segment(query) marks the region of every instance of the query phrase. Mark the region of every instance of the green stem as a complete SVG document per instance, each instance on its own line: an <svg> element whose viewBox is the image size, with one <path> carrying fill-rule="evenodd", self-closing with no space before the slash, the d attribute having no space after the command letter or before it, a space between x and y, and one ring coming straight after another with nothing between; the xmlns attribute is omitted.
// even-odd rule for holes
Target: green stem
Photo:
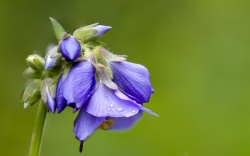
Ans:
<svg viewBox="0 0 250 156"><path fill-rule="evenodd" d="M45 105L42 101L40 101L37 114L34 128L31 141L29 152L29 156L38 156L40 151L42 137L43 135L43 131L46 117L47 111L47 109Z"/></svg>

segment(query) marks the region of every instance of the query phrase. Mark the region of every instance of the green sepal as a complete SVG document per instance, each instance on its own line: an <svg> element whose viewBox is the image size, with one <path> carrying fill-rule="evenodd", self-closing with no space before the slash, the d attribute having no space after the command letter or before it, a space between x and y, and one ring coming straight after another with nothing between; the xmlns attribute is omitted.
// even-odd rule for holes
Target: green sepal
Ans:
<svg viewBox="0 0 250 156"><path fill-rule="evenodd" d="M102 56L100 47L97 47L92 50L93 52L96 57L98 63L102 64L106 68L107 72L111 79L113 79L113 74L109 64L106 59Z"/></svg>
<svg viewBox="0 0 250 156"><path fill-rule="evenodd" d="M27 78L38 79L42 77L43 73L44 72L39 72L34 70L30 67L28 67L22 74L23 76Z"/></svg>
<svg viewBox="0 0 250 156"><path fill-rule="evenodd" d="M29 66L36 71L40 71L44 70L45 60L40 56L36 54L31 54L33 55L29 55L26 59L27 65Z"/></svg>
<svg viewBox="0 0 250 156"><path fill-rule="evenodd" d="M65 33L66 33L64 29L59 22L54 19L55 18L49 17L53 26L56 37L59 41L61 40Z"/></svg>
<svg viewBox="0 0 250 156"><path fill-rule="evenodd" d="M98 73L100 79L104 85L105 85L109 88L113 90L117 90L118 88L118 86L111 80L112 78L110 77L110 73L108 73L109 71L107 70L108 68L101 64L97 64L96 67L98 71L99 75Z"/></svg>
<svg viewBox="0 0 250 156"><path fill-rule="evenodd" d="M102 47L108 48L107 44L103 42L99 41L91 41L86 44L87 45L93 47L101 46Z"/></svg>
<svg viewBox="0 0 250 156"><path fill-rule="evenodd" d="M92 36L94 36L94 34L96 34L98 30L95 29L90 27L82 27L74 31L73 36L76 38L83 40L84 43L85 41L85 43L89 41Z"/></svg>
<svg viewBox="0 0 250 156"><path fill-rule="evenodd" d="M125 61L127 56L125 55L116 55L110 52L106 49L100 46L95 48L98 49L99 52L102 57L103 57L108 61L118 62Z"/></svg>
<svg viewBox="0 0 250 156"><path fill-rule="evenodd" d="M31 80L28 84L23 92L21 99L21 102L24 102L24 108L26 108L33 105L34 104L39 100L41 96L40 91L41 80L37 79L33 79L35 80Z"/></svg>

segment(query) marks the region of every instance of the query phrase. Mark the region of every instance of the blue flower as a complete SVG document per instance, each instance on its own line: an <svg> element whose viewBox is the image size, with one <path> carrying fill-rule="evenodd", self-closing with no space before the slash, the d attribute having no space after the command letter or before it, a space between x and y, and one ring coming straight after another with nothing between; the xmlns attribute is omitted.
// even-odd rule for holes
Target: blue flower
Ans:
<svg viewBox="0 0 250 156"><path fill-rule="evenodd" d="M137 103L119 90L113 90L109 88L102 83L101 82L96 90L87 102L85 108L81 109L74 123L74 132L78 140L83 141L98 127L104 122L104 126L103 129L110 130L123 130L132 127L135 122L140 119L142 111L145 111L149 113L157 116L155 113L145 108L140 104ZM105 126L105 122L110 121L110 119L113 123L112 125L106 124ZM85 118L91 118L91 122L88 122Z"/></svg>
<svg viewBox="0 0 250 156"><path fill-rule="evenodd" d="M74 132L78 140L82 142L88 138L98 127L105 130L122 130L130 128L139 120L144 111L157 116L155 113L143 107L143 103L148 101L152 92L152 87L149 78L149 74L146 68L140 65L131 63L125 61L119 62L109 62L114 76L113 82L105 76L106 72L104 67L104 73L98 73L90 61L82 61L74 65L64 80L64 75L62 75L58 82L56 92L56 104L59 113L67 106L73 107L74 111L81 109L74 123ZM111 88L112 85L119 86ZM109 85L111 83L115 84ZM95 78L99 76L99 78Z"/></svg>
<svg viewBox="0 0 250 156"><path fill-rule="evenodd" d="M136 124L142 116L143 112L158 116L158 115L143 106L145 103L149 102L151 96L154 91L151 84L149 72L144 66L126 61L126 55L116 55L103 48L107 45L97 40L109 31L113 27L101 25L97 23L82 27L74 31L73 35L66 33L63 27L54 19L50 18L52 22L56 36L60 43L54 46L47 54L44 60L40 55L30 55L26 60L29 67L25 71L23 75L33 79L29 84L25 90L22 99L25 108L34 104L36 101L41 100L40 106L45 103L49 111L53 113L57 112L60 113L68 106L73 108L73 112L79 112L74 122L74 127L73 131L77 139L81 142L80 147L80 152L82 151L83 143L96 129L109 130L125 130L130 128Z"/></svg>
<svg viewBox="0 0 250 156"><path fill-rule="evenodd" d="M73 37L71 36L63 39L62 40L59 46L63 57L68 61L75 61L77 57L79 57L81 53L81 48L80 43Z"/></svg>

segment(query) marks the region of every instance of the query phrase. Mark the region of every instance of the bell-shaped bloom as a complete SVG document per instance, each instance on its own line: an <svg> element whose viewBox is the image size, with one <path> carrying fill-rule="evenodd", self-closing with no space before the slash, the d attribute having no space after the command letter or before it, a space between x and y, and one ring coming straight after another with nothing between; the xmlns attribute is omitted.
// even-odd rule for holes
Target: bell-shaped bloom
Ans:
<svg viewBox="0 0 250 156"><path fill-rule="evenodd" d="M77 118L74 123L74 132L76 136L80 141L84 141L87 137L93 133L97 127L99 127L102 122L110 120L115 122L109 125L107 123L107 129L116 130L122 130L127 129L133 126L140 118L143 111L145 111L153 115L159 116L152 111L145 108L140 104L136 103L135 101L131 99L120 91L111 89L106 86L101 82L96 90L79 113Z"/></svg>
<svg viewBox="0 0 250 156"><path fill-rule="evenodd" d="M109 61L110 66L113 73L113 81L126 93L136 98L138 103L145 103L149 101L150 97L153 92L153 90L152 86L150 82L150 78L148 70L143 66L139 64L132 63L125 61L117 62L113 62Z"/></svg>
<svg viewBox="0 0 250 156"><path fill-rule="evenodd" d="M47 106L50 111L50 112L55 113L56 108L56 104L55 101L51 95L49 91L49 89L47 85L46 88L46 102Z"/></svg>
<svg viewBox="0 0 250 156"><path fill-rule="evenodd" d="M95 70L91 63L88 61L83 61L74 65L70 71L64 81L63 78L63 74L61 77L58 82L57 86L56 95L56 99L58 110L58 112L61 112L67 105L71 106L76 110L82 107L82 106L88 99L92 93L95 87L96 82L95 81Z"/></svg>
<svg viewBox="0 0 250 156"><path fill-rule="evenodd" d="M72 61L76 60L76 58L80 56L81 52L81 48L80 43L73 37L71 36L62 40L59 47L60 47L60 50L63 57L68 61Z"/></svg>

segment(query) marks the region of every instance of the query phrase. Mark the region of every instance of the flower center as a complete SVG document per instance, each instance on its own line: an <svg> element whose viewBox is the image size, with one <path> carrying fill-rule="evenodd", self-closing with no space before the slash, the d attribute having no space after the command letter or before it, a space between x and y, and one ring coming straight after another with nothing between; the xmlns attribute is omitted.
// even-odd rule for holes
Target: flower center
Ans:
<svg viewBox="0 0 250 156"><path fill-rule="evenodd" d="M103 130L108 130L109 128L109 126L113 126L114 125L114 121L110 119L108 119L106 120L100 124L99 128Z"/></svg>

